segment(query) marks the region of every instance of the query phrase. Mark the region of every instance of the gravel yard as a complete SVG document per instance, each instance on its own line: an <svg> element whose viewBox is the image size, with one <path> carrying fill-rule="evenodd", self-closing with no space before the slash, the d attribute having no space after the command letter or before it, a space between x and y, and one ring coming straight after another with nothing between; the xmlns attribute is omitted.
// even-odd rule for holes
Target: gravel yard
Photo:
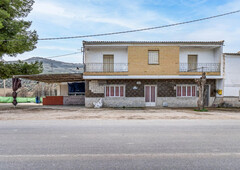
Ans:
<svg viewBox="0 0 240 170"><path fill-rule="evenodd" d="M76 106L45 106L33 104L19 104L16 108L9 104L0 104L0 120L45 120L68 119L118 119L138 119L142 120L149 119L221 119L219 120L228 119L240 119L240 108L208 108L208 112L198 112L194 111L194 108L183 108L179 109L175 108L128 108L124 109L118 108L106 108L98 109L88 108Z"/></svg>

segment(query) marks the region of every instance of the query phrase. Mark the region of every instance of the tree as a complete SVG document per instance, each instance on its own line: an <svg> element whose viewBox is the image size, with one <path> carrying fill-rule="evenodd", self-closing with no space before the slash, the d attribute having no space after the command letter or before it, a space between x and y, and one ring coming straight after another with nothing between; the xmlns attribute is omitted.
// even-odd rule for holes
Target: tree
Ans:
<svg viewBox="0 0 240 170"><path fill-rule="evenodd" d="M43 69L43 65L42 62L37 62L37 61L34 63L30 63L30 64L26 62L21 61L17 61L19 62L11 64L8 63L0 62L0 79L5 79L10 78L14 75L22 75L37 74L42 73Z"/></svg>
<svg viewBox="0 0 240 170"><path fill-rule="evenodd" d="M199 91L199 97L197 103L199 112L200 111L204 111L205 101L205 85L207 80L206 78L206 74L205 72L202 73L202 77L199 79L194 80L197 82Z"/></svg>
<svg viewBox="0 0 240 170"><path fill-rule="evenodd" d="M17 55L17 54L21 54L27 51L31 51L36 48L38 37L37 33L34 29L34 31L29 30L30 27L32 23L31 21L27 21L23 20L23 18L28 16L28 15L32 9L32 6L34 2L34 0L0 0L0 59L1 59L3 55L8 55L13 57Z"/></svg>

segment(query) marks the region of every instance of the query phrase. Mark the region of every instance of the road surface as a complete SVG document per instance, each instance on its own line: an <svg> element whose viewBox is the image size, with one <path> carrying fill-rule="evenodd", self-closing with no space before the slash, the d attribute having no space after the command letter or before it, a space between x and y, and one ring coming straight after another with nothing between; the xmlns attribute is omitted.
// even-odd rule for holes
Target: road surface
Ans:
<svg viewBox="0 0 240 170"><path fill-rule="evenodd" d="M225 169L240 169L240 121L228 120L39 120L35 121L31 120L18 120L16 121L0 121L0 169L42 169L95 169L99 170L104 169L198 169Z"/></svg>

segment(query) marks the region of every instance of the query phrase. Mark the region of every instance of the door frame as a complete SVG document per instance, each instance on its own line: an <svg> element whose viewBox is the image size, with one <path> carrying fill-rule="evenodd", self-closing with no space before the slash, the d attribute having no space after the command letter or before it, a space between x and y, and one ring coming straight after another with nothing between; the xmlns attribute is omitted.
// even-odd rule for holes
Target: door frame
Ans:
<svg viewBox="0 0 240 170"><path fill-rule="evenodd" d="M153 107L156 106L157 94L157 85L144 85L144 95L145 106L149 107ZM145 91L146 87L147 86L151 86L149 87L154 86L155 86L155 102L147 102L145 101L146 99L146 89ZM150 100L151 98L151 92L150 94Z"/></svg>

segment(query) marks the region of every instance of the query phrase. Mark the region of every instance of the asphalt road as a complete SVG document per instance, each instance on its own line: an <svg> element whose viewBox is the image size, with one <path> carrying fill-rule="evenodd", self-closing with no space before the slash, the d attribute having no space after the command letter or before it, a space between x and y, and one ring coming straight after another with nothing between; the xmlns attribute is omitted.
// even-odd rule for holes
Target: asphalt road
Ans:
<svg viewBox="0 0 240 170"><path fill-rule="evenodd" d="M225 169L240 169L240 121L226 120L124 120L57 120L55 121L0 121L0 169L52 169L95 169L99 170L104 169L183 169Z"/></svg>

